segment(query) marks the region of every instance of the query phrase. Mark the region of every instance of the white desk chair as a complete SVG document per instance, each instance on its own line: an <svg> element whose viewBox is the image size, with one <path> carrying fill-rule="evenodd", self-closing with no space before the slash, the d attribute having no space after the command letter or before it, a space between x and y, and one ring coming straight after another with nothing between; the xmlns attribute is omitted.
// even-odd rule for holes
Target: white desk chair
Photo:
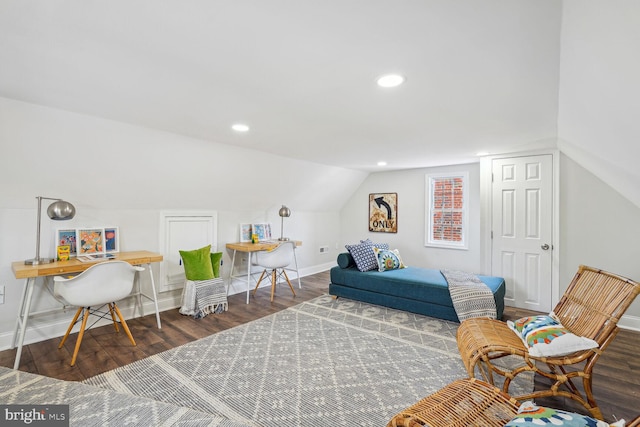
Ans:
<svg viewBox="0 0 640 427"><path fill-rule="evenodd" d="M70 305L79 307L58 348L63 346L73 327L77 322L80 315L84 310L81 326L70 366L74 366L84 333L88 318L92 314L97 315L101 318L105 318L108 314L99 310L105 305L108 305L109 311L117 333L119 330L114 313L117 315L124 330L132 344L137 345L115 301L123 299L131 293L133 286L136 272L145 270L141 267L133 266L126 262L113 260L100 263L92 266L75 277L69 278L58 276L54 277L54 295L63 299Z"/></svg>
<svg viewBox="0 0 640 427"><path fill-rule="evenodd" d="M275 289L277 281L283 275L294 296L296 295L293 287L286 272L285 268L291 264L294 260L295 242L289 241L280 244L279 246L270 251L262 251L256 252L255 259L253 264L264 268L255 288L253 294L255 294L261 282L268 271L271 282L271 302L273 302Z"/></svg>

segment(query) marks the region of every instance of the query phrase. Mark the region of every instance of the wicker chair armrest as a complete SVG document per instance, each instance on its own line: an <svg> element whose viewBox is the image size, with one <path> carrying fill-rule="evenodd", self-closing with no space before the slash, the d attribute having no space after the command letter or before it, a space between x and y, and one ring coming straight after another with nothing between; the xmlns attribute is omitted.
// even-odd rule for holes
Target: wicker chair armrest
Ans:
<svg viewBox="0 0 640 427"><path fill-rule="evenodd" d="M640 415L638 416L632 420L630 422L626 423L626 427L640 427Z"/></svg>
<svg viewBox="0 0 640 427"><path fill-rule="evenodd" d="M386 427L416 427L420 426L439 427L468 427L472 426L493 427L504 426L517 412L519 404L516 400L499 389L491 385L476 379L457 380L402 411L389 421Z"/></svg>

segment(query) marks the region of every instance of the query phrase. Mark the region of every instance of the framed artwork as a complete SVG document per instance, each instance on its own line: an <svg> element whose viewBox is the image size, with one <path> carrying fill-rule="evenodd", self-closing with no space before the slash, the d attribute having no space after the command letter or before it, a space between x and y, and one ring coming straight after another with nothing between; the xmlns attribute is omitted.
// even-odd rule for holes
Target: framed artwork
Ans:
<svg viewBox="0 0 640 427"><path fill-rule="evenodd" d="M397 193L373 193L369 195L369 232L378 232L397 233Z"/></svg>
<svg viewBox="0 0 640 427"><path fill-rule="evenodd" d="M101 254L105 252L105 242L104 238L105 230L104 228L80 228L76 230L77 242L77 255Z"/></svg>
<svg viewBox="0 0 640 427"><path fill-rule="evenodd" d="M60 246L69 246L69 257L75 257L77 253L77 246L76 229L58 229L56 232L56 248ZM57 254L57 248L56 251Z"/></svg>
<svg viewBox="0 0 640 427"><path fill-rule="evenodd" d="M246 223L241 223L240 226L240 242L251 242L252 226L252 224Z"/></svg>
<svg viewBox="0 0 640 427"><path fill-rule="evenodd" d="M267 241L272 239L271 227L271 223L253 223L252 226L252 233L257 235L260 242Z"/></svg>
<svg viewBox="0 0 640 427"><path fill-rule="evenodd" d="M105 227L104 232L104 238L105 252L110 253L119 252L119 231L118 227Z"/></svg>

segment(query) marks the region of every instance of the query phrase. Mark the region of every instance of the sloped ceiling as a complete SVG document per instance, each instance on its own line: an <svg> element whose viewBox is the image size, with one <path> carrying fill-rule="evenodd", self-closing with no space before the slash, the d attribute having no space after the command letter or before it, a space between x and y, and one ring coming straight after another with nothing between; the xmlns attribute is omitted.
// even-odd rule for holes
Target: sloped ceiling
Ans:
<svg viewBox="0 0 640 427"><path fill-rule="evenodd" d="M91 1L1 0L0 5L0 96L8 98L318 163L364 171L378 171L377 161L386 161L388 170L477 161L476 152L502 153L556 144L557 128L561 3L555 0L424 0L420 1L344 0L314 1L286 0ZM407 76L406 84L394 90L375 86L377 76L394 71ZM238 135L229 128L236 121L250 125L250 132Z"/></svg>
<svg viewBox="0 0 640 427"><path fill-rule="evenodd" d="M565 0L563 6L561 71L560 78L558 129L558 148L635 204L640 208L640 171L638 164L640 151L640 2L627 0L599 1Z"/></svg>
<svg viewBox="0 0 640 427"><path fill-rule="evenodd" d="M640 81L640 2L625 0L434 0L412 1L352 0L310 1L289 0L185 1L96 1L0 0L0 97L8 98L306 161L367 172L474 162L478 151L498 154L552 146L560 149L640 207L640 174L636 165L640 152ZM376 77L390 72L402 73L408 80L400 88L386 89L375 86ZM238 121L250 125L250 133L235 134L229 127ZM389 164L382 168L376 165L381 160Z"/></svg>

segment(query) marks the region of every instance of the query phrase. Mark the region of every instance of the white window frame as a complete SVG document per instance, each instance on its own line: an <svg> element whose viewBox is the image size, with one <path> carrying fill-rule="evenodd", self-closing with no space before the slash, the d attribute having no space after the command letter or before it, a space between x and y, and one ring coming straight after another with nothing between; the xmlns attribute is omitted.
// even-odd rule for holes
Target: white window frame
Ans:
<svg viewBox="0 0 640 427"><path fill-rule="evenodd" d="M457 172L430 174L425 175L425 179L426 189L425 193L426 206L425 229L425 246L433 247L468 250L469 207L469 174L465 171ZM435 239L433 235L433 226L432 222L433 214L437 209L434 205L434 185L437 180L446 179L452 179L461 177L463 186L462 226L461 241L450 241Z"/></svg>

